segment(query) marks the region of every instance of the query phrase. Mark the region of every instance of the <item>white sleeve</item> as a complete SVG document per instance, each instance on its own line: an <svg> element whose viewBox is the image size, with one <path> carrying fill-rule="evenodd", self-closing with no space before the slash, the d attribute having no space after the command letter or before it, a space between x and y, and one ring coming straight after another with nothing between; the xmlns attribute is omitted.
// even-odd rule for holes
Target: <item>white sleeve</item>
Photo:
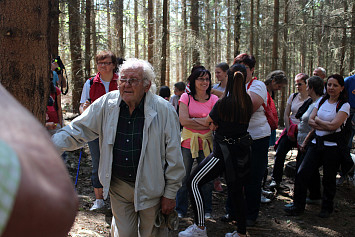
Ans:
<svg viewBox="0 0 355 237"><path fill-rule="evenodd" d="M88 79L85 83L83 87L82 93L81 95L80 104L82 104L86 102L90 97L89 93L90 91L90 79Z"/></svg>
<svg viewBox="0 0 355 237"><path fill-rule="evenodd" d="M264 101L265 105L267 102L267 91L266 87L264 83L258 80L254 80L249 90L251 92L255 93L261 97Z"/></svg>

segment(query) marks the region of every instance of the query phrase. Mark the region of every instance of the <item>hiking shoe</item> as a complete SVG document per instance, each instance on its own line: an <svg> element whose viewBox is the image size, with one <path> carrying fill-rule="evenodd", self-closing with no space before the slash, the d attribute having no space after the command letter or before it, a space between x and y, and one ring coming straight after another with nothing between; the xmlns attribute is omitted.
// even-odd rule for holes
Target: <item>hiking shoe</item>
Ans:
<svg viewBox="0 0 355 237"><path fill-rule="evenodd" d="M211 213L205 213L205 219L212 219L212 217Z"/></svg>
<svg viewBox="0 0 355 237"><path fill-rule="evenodd" d="M320 205L321 203L321 199L311 199L307 197L306 200L306 204L313 205Z"/></svg>
<svg viewBox="0 0 355 237"><path fill-rule="evenodd" d="M237 232L238 231L233 231L235 232L225 234L225 237L240 237Z"/></svg>
<svg viewBox="0 0 355 237"><path fill-rule="evenodd" d="M200 229L196 224L192 224L194 225L189 226L186 230L179 232L178 236L181 237L207 237L206 226L204 230Z"/></svg>
<svg viewBox="0 0 355 237"><path fill-rule="evenodd" d="M94 202L93 206L90 208L90 212L91 211L97 210L103 208L105 204L103 199L96 199Z"/></svg>
<svg viewBox="0 0 355 237"><path fill-rule="evenodd" d="M261 198L261 203L266 204L266 203L270 203L271 201L271 199L266 198L262 193Z"/></svg>
<svg viewBox="0 0 355 237"><path fill-rule="evenodd" d="M329 217L331 213L327 210L321 210L321 211L318 215L319 217L324 218L329 218Z"/></svg>
<svg viewBox="0 0 355 237"><path fill-rule="evenodd" d="M184 215L182 213L178 213L178 218L184 218Z"/></svg>
<svg viewBox="0 0 355 237"><path fill-rule="evenodd" d="M286 215L291 216L296 216L301 215L304 211L304 209L297 207L293 204L293 205L288 206L284 208L284 210L286 213Z"/></svg>
<svg viewBox="0 0 355 237"><path fill-rule="evenodd" d="M274 194L272 191L262 189L262 195L266 196L267 197L268 197Z"/></svg>
<svg viewBox="0 0 355 237"><path fill-rule="evenodd" d="M336 186L341 186L344 182L346 179L346 175L341 176L339 179L336 180Z"/></svg>

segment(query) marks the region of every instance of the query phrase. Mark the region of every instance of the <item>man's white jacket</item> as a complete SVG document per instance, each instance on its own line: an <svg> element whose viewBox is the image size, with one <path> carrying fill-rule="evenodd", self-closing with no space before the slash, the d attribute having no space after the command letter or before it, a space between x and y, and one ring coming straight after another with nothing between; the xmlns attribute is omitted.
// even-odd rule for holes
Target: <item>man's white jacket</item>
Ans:
<svg viewBox="0 0 355 237"><path fill-rule="evenodd" d="M136 211L149 208L158 204L162 196L171 199L175 199L176 194L181 185L182 180L185 175L185 171L182 158L181 150L180 127L177 115L172 105L164 99L148 91L146 94L144 105L144 114L145 118L144 122L142 146L135 184L134 202ZM61 152L75 150L83 146L86 142L91 141L99 137L100 151L99 176L100 181L103 186L104 199L107 198L110 186L113 157L113 151L120 109L119 105L122 99L118 90L116 90L102 96L86 109L83 114L76 118L68 125L61 129L53 135L52 140L57 147Z"/></svg>

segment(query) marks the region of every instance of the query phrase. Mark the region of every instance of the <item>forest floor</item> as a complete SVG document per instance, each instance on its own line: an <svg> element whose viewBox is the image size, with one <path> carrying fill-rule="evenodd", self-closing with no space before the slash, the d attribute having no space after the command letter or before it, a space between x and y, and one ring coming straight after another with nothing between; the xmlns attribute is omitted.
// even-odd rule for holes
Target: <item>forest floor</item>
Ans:
<svg viewBox="0 0 355 237"><path fill-rule="evenodd" d="M283 210L285 204L290 203L293 189L294 179L284 175L283 183L279 192L274 191L272 198L272 202L268 204L261 204L259 217L255 226L247 228L247 232L248 236L340 236L355 236L355 188L354 183L349 181L338 187L335 199L335 209L333 214L327 219L322 219L317 216L320 210L320 205L307 205L305 213L301 216L295 217L286 216ZM90 179L91 169L91 159L89 150L86 145L82 150L81 163L76 188L80 202L77 216L68 236L79 237L110 236L110 226L112 218L109 201L106 201L106 208L99 211L90 212L89 210L94 200L94 194ZM225 213L224 207L227 194L226 186L222 177L223 192L213 192L213 206L212 219L206 221L208 235L212 237L224 236L227 233L236 230L234 223L225 223L219 220ZM75 183L80 150L72 152L68 152L69 163L67 164L68 170L74 183ZM179 230L170 232L170 236L177 236L179 231L183 230L191 224L193 215L190 207L187 217L180 220ZM297 154L297 150L293 150L288 153L285 163L294 161ZM269 163L268 167L270 175L273 165L273 157L275 153L273 149L269 150ZM268 175L268 182L271 178Z"/></svg>

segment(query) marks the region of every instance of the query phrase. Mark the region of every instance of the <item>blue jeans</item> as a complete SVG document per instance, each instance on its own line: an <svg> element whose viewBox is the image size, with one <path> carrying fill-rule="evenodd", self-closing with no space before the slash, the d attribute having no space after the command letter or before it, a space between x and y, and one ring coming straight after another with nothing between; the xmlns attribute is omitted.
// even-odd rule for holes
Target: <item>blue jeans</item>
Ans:
<svg viewBox="0 0 355 237"><path fill-rule="evenodd" d="M182 187L178 190L176 198L176 211L181 214L185 216L187 212L188 206L188 197L187 180L189 179L193 163L195 159L192 158L192 155L190 149L184 148L182 146L182 153L186 174L182 182ZM205 213L211 213L212 211L212 198L213 180L209 182L202 186L202 192L204 203L204 207ZM196 160L199 165L204 158L205 158L204 154L202 150L200 150L199 155L196 159Z"/></svg>
<svg viewBox="0 0 355 237"><path fill-rule="evenodd" d="M247 220L256 221L259 211L260 207L261 191L261 186L262 182L268 162L268 151L270 136L268 136L260 139L254 140L253 141L251 155L251 168L249 177L247 179L245 187L245 191L247 207Z"/></svg>
<svg viewBox="0 0 355 237"><path fill-rule="evenodd" d="M98 173L99 164L100 158L99 139L100 138L95 139L95 140L88 142L88 145L90 150L92 161L92 173L91 177L92 185L94 188L103 188L99 180Z"/></svg>

